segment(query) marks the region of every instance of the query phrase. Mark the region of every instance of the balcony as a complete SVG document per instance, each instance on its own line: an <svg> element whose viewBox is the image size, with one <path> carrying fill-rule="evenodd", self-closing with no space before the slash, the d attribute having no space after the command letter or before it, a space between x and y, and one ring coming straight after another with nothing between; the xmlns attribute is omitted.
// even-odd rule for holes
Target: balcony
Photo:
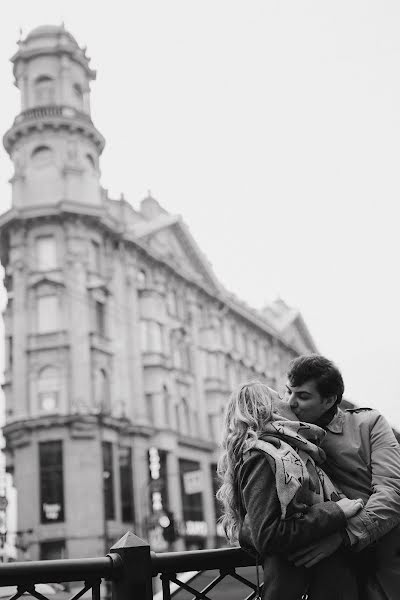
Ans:
<svg viewBox="0 0 400 600"><path fill-rule="evenodd" d="M107 354L112 355L112 345L110 339L96 332L92 332L88 335L90 335L90 345L91 349L95 349Z"/></svg>
<svg viewBox="0 0 400 600"><path fill-rule="evenodd" d="M65 106L47 105L45 106L40 106L29 109L22 112L14 119L14 124L19 124L25 121L35 119L42 119L48 117L62 117L83 119L92 124L91 117L87 114L77 110L73 107Z"/></svg>
<svg viewBox="0 0 400 600"><path fill-rule="evenodd" d="M32 334L28 335L27 351L29 352L46 349L64 348L69 346L69 339L67 331L54 331L56 332L42 333Z"/></svg>
<svg viewBox="0 0 400 600"><path fill-rule="evenodd" d="M34 131L43 129L43 127L57 129L61 127L68 129L72 132L78 131L92 141L101 153L105 144L105 140L93 124L89 115L70 106L56 105L46 105L31 108L22 112L16 117L12 126L5 134L3 140L5 148L11 154L14 145L20 137Z"/></svg>

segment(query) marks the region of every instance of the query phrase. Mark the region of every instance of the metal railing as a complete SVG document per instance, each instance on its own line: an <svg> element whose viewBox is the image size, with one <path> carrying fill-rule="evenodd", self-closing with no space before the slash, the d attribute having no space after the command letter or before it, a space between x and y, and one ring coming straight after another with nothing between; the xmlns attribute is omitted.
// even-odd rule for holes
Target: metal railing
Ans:
<svg viewBox="0 0 400 600"><path fill-rule="evenodd" d="M89 115L70 106L62 105L44 105L31 108L21 112L15 119L15 124L19 124L27 120L48 118L49 117L58 117L77 118L82 119L90 123L92 123L91 119Z"/></svg>
<svg viewBox="0 0 400 600"><path fill-rule="evenodd" d="M35 589L35 585L40 583L83 582L81 589L68 600L78 600L82 595L91 590L93 600L100 600L100 585L102 580L112 582L112 600L151 600L153 596L152 578L160 576L162 584L163 600L171 600L170 583L175 583L179 588L188 592L197 600L211 600L207 594L229 576L249 588L250 592L245 598L249 600L257 597L258 589L255 579L256 569L252 578L246 578L236 572L236 568L254 566L255 560L239 548L162 553L158 555L150 551L150 545L129 531L111 549L106 557L96 558L51 560L1 564L0 569L0 587L9 586L17 586L17 591L9 600L16 600L26 592L38 600L51 600ZM189 571L205 572L209 570L218 573L200 590L194 584L197 576L186 582L181 580L177 574Z"/></svg>

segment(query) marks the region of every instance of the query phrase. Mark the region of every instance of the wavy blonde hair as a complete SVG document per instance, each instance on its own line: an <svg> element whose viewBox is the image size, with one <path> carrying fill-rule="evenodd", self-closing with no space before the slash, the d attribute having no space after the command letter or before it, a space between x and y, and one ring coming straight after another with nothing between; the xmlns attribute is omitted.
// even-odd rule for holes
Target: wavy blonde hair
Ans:
<svg viewBox="0 0 400 600"><path fill-rule="evenodd" d="M273 407L272 400L274 392L268 386L257 381L253 381L241 385L237 390L232 393L226 408L224 421L222 443L222 453L218 462L217 472L222 483L217 493L217 498L223 506L223 515L221 519L221 523L228 539L233 543L237 541L242 518L240 511L240 501L237 476L244 452L252 447L265 426L272 418Z"/></svg>

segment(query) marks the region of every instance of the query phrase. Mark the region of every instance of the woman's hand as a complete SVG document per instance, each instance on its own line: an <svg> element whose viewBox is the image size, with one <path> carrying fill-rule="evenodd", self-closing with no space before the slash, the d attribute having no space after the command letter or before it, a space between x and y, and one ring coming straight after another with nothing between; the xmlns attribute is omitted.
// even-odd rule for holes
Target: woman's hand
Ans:
<svg viewBox="0 0 400 600"><path fill-rule="evenodd" d="M354 516L363 508L364 504L363 500L359 498L359 499L352 500L347 498L342 498L341 500L337 501L337 505L342 509L347 519L348 519Z"/></svg>

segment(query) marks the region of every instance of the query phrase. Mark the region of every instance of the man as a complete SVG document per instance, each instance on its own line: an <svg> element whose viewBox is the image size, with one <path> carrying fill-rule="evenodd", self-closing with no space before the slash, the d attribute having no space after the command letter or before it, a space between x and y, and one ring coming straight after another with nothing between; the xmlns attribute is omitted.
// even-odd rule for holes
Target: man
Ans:
<svg viewBox="0 0 400 600"><path fill-rule="evenodd" d="M369 580L363 598L386 599L392 600L400 598L400 504L400 448L388 423L377 410L361 408L344 411L339 407L344 390L343 379L338 369L330 360L318 355L307 355L296 358L289 365L286 400L299 420L317 424L327 431L322 447L326 452L327 460L322 467L348 498L362 498L365 502L364 509L349 521L344 535L335 534L323 539L319 542L292 554L290 558L298 565L311 566L334 552L342 545L349 547L355 557L360 558L357 562L367 569L367 560L373 556L372 565L369 559Z"/></svg>

